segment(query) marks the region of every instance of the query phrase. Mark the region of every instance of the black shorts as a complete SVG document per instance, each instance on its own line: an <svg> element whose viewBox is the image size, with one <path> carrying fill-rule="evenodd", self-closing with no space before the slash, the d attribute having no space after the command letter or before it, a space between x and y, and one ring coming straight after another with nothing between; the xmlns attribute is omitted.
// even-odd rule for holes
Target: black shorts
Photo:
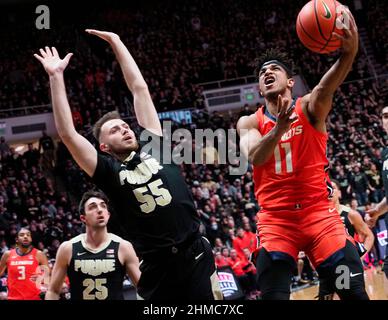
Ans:
<svg viewBox="0 0 388 320"><path fill-rule="evenodd" d="M141 275L137 288L139 296L145 300L168 301L215 300L215 291L219 290L217 276L215 272L215 263L213 253L209 241L203 237L198 237L186 248L180 249L176 252L169 251L162 255L145 256L140 265Z"/></svg>

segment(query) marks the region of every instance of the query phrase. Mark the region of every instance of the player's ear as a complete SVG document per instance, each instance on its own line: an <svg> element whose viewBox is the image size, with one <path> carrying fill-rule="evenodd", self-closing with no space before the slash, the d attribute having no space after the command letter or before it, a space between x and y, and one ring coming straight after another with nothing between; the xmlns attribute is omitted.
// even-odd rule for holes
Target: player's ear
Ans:
<svg viewBox="0 0 388 320"><path fill-rule="evenodd" d="M85 219L86 221L85 216L84 214L83 214L81 214L80 217L81 222L85 223Z"/></svg>
<svg viewBox="0 0 388 320"><path fill-rule="evenodd" d="M295 83L295 82L294 78L290 77L292 78L288 78L287 82L287 86L290 88L294 88L293 87Z"/></svg>
<svg viewBox="0 0 388 320"><path fill-rule="evenodd" d="M99 148L100 146L100 150L104 152L109 153L110 149L108 145L104 143L100 143Z"/></svg>

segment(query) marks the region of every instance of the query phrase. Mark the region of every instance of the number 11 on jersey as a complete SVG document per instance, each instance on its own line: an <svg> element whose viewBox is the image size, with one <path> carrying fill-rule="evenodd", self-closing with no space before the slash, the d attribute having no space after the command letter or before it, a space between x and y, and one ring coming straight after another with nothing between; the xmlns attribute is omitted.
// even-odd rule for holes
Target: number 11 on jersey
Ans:
<svg viewBox="0 0 388 320"><path fill-rule="evenodd" d="M286 170L287 174L293 172L292 156L291 149L291 143L287 142L287 143L278 144L275 148L274 150L275 164L275 173L277 174L281 174L282 172L282 161L280 147L285 150Z"/></svg>

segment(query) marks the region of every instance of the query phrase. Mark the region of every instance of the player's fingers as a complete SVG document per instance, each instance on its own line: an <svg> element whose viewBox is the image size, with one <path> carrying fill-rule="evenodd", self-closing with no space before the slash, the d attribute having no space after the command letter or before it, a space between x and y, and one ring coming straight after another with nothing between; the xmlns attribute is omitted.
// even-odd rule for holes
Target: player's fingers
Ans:
<svg viewBox="0 0 388 320"><path fill-rule="evenodd" d="M54 56L59 57L59 55L55 47L51 47L52 52Z"/></svg>
<svg viewBox="0 0 388 320"><path fill-rule="evenodd" d="M293 114L295 107L296 106L291 105L288 109L286 115L288 117L289 117Z"/></svg>
<svg viewBox="0 0 388 320"><path fill-rule="evenodd" d="M73 55L73 53L68 53L63 60L67 63L65 64L68 64L70 60Z"/></svg>
<svg viewBox="0 0 388 320"><path fill-rule="evenodd" d="M331 34L341 40L344 40L344 37L335 32L334 32Z"/></svg>
<svg viewBox="0 0 388 320"><path fill-rule="evenodd" d="M279 93L277 103L278 111L278 115L280 116L284 114L282 106L282 98L280 94Z"/></svg>
<svg viewBox="0 0 388 320"><path fill-rule="evenodd" d="M44 59L40 56L38 54L34 54L34 57L42 63L43 63Z"/></svg>
<svg viewBox="0 0 388 320"><path fill-rule="evenodd" d="M355 31L357 32L358 30L356 22L352 14L350 14L350 24L351 30Z"/></svg>
<svg viewBox="0 0 388 320"><path fill-rule="evenodd" d="M104 32L99 30L93 29L85 29L86 32L90 34L99 36L103 35Z"/></svg>
<svg viewBox="0 0 388 320"><path fill-rule="evenodd" d="M41 54L42 57L45 58L47 57L47 55L45 51L41 48L39 50Z"/></svg>
<svg viewBox="0 0 388 320"><path fill-rule="evenodd" d="M289 103L289 99L285 98L283 99L282 100L282 109L284 109L287 113L288 109L288 107L287 109Z"/></svg>
<svg viewBox="0 0 388 320"><path fill-rule="evenodd" d="M46 52L49 57L53 56L53 55L49 47L47 45L45 48Z"/></svg>

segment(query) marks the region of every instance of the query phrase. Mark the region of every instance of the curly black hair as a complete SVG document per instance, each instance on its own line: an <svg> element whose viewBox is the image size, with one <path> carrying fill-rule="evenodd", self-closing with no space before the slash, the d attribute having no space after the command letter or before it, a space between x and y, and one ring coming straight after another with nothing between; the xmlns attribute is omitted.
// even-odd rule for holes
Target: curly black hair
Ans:
<svg viewBox="0 0 388 320"><path fill-rule="evenodd" d="M276 48L270 48L272 49L268 49L262 54L257 58L255 60L255 68L254 72L257 79L259 79L259 74L262 67L265 62L272 60L277 60L283 64L289 70L285 70L290 78L294 73L294 64L292 60L288 57L286 53L283 52Z"/></svg>

